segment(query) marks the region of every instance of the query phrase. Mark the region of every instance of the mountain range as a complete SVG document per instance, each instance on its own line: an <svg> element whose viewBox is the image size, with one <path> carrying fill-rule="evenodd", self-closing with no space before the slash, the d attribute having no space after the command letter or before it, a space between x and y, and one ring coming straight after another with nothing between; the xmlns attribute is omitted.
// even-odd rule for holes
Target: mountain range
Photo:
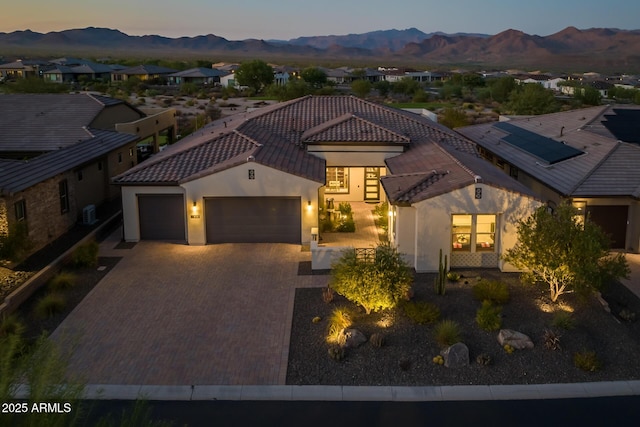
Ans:
<svg viewBox="0 0 640 427"><path fill-rule="evenodd" d="M251 39L232 41L212 34L193 37L170 38L157 35L132 36L114 29L90 27L45 33L40 33L27 30L0 34L0 55L30 55L52 53L63 55L85 53L120 56L146 55L155 57L178 56L232 58L258 57L269 60L286 58L317 62L344 61L376 63L421 64L434 67L447 65L508 68L517 67L531 67L561 70L580 69L632 72L640 70L640 30L625 30L606 28L579 29L571 27L547 36L530 35L521 31L510 29L494 35L461 33L447 34L439 32L425 33L415 28L377 31L360 34L302 37L289 40L263 40Z"/></svg>

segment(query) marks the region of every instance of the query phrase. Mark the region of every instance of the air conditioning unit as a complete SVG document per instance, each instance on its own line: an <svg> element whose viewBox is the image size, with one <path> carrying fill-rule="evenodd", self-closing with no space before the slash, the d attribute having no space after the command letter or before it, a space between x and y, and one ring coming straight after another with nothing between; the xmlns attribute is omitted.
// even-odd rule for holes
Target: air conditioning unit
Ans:
<svg viewBox="0 0 640 427"><path fill-rule="evenodd" d="M95 205L91 204L84 207L82 216L83 220L83 224L88 225L92 225L97 222L96 218L96 214Z"/></svg>

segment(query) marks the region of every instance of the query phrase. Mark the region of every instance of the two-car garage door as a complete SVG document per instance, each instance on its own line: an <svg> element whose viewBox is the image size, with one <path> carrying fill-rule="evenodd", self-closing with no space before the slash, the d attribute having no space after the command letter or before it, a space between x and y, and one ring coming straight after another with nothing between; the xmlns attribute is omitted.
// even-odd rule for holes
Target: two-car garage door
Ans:
<svg viewBox="0 0 640 427"><path fill-rule="evenodd" d="M207 243L288 243L301 244L301 197L218 197L220 198L205 198L204 214ZM140 233L140 239L148 240L186 241L186 217L184 196L180 194L138 194Z"/></svg>
<svg viewBox="0 0 640 427"><path fill-rule="evenodd" d="M205 198L205 210L207 243L288 243L301 244L301 202L299 197L219 197L219 198Z"/></svg>

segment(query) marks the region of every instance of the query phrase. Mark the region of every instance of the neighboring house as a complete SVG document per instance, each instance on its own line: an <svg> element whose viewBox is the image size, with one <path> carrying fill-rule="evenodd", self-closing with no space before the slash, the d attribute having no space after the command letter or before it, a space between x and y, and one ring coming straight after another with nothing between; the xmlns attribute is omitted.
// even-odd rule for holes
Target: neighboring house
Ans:
<svg viewBox="0 0 640 427"><path fill-rule="evenodd" d="M17 60L15 62L0 64L0 76L4 79L14 79L34 77L40 77L40 71L47 68L47 62L43 61L27 60Z"/></svg>
<svg viewBox="0 0 640 427"><path fill-rule="evenodd" d="M93 80L102 80L107 82L111 79L111 75L114 70L111 66L103 64L91 63L73 66L57 65L42 73L44 80L52 82L59 83L76 82L84 80L90 81Z"/></svg>
<svg viewBox="0 0 640 427"><path fill-rule="evenodd" d="M140 65L138 66L117 70L116 70L111 73L111 80L114 82L125 81L132 77L136 77L142 81L159 80L167 79L169 75L177 72L177 70L159 66L151 65Z"/></svg>
<svg viewBox="0 0 640 427"><path fill-rule="evenodd" d="M609 234L615 248L637 253L640 249L640 147L640 108L636 106L600 106L590 108L511 120L504 122L482 124L456 129L461 134L474 141L485 158L531 189L550 205L554 206L564 200L569 200Z"/></svg>
<svg viewBox="0 0 640 427"><path fill-rule="evenodd" d="M198 85L208 85L212 86L220 83L220 78L226 74L226 72L211 68L198 67L174 73L167 76L170 85L180 85L184 83L192 83Z"/></svg>
<svg viewBox="0 0 640 427"><path fill-rule="evenodd" d="M153 137L153 129L169 117L163 114L150 117L121 100L86 94L20 94L22 95L0 95L0 126L3 132L0 141L0 230L7 230L17 222L26 222L30 239L34 245L33 250L37 250L54 240L67 231L82 218L88 205L99 205L120 195L119 187L111 185L110 179L136 165L136 144L145 134L127 133L116 130L119 126L134 122L140 128L146 128ZM174 125L176 119L171 115Z"/></svg>
<svg viewBox="0 0 640 427"><path fill-rule="evenodd" d="M209 126L197 134L186 138L114 179L122 188L125 241L170 240L196 245L232 242L260 242L309 243L326 200L377 202L387 200L391 203L390 230L391 241L417 271L437 271L439 250L450 256L452 266L513 268L500 260L500 254L515 244L517 222L542 204L530 190L481 159L472 143L444 127L422 117L350 96L306 97L267 107L221 125Z"/></svg>

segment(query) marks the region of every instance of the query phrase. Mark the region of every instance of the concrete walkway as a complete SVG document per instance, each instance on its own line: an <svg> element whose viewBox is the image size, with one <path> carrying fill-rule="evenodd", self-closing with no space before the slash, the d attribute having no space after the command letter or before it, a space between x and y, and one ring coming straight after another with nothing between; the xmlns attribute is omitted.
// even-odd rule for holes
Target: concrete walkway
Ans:
<svg viewBox="0 0 640 427"><path fill-rule="evenodd" d="M628 263L630 268L631 272L629 279L620 279L620 282L628 288L640 299L640 254L625 254Z"/></svg>
<svg viewBox="0 0 640 427"><path fill-rule="evenodd" d="M349 246L357 248L365 248L376 247L379 242L378 230L374 222L374 218L372 212L376 205L363 202L350 202L356 227L355 232L339 232L321 233L321 237L320 246Z"/></svg>

